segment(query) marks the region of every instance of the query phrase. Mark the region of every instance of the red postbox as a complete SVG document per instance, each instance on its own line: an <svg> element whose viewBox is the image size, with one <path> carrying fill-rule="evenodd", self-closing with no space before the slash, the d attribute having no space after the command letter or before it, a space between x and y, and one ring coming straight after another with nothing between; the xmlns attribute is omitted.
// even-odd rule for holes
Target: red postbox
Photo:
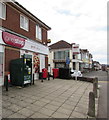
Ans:
<svg viewBox="0 0 109 120"><path fill-rule="evenodd" d="M52 68L54 77L55 78L59 77L59 69L58 68L54 68L53 70Z"/></svg>
<svg viewBox="0 0 109 120"><path fill-rule="evenodd" d="M42 71L42 76L43 78L47 78L48 76L48 72L46 68L43 68Z"/></svg>

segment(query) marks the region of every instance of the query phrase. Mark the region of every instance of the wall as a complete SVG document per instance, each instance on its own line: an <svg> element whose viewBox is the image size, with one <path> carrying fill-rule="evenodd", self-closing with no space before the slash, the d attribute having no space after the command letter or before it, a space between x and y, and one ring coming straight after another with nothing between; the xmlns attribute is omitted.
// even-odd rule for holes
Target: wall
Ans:
<svg viewBox="0 0 109 120"><path fill-rule="evenodd" d="M72 58L73 57L72 54L72 50L70 50L70 59L71 61L69 66L72 70L73 69L73 65Z"/></svg>
<svg viewBox="0 0 109 120"><path fill-rule="evenodd" d="M17 33L27 37L33 40L36 40L36 25L37 23L33 20L26 16L29 20L29 31L26 31L20 28L20 14L24 15L23 14L22 11L17 9L16 8L11 6L9 2L6 6L6 20L2 20L2 26ZM47 43L47 31L48 30L44 29L42 31L42 41Z"/></svg>
<svg viewBox="0 0 109 120"><path fill-rule="evenodd" d="M20 50L15 48L9 47L5 47L5 74L8 74L6 73L10 71L10 61L14 59L20 58Z"/></svg>

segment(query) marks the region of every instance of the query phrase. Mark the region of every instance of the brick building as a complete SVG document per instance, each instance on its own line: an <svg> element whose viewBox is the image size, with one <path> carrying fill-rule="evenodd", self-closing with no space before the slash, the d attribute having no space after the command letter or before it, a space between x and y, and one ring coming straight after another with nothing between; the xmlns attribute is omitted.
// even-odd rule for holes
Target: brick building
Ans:
<svg viewBox="0 0 109 120"><path fill-rule="evenodd" d="M32 57L32 63L33 73L35 73L35 77L37 78L37 71L40 71L41 73L42 68L48 68L48 50L47 44L48 42L47 33L51 28L31 13L21 5L19 3L12 0L10 1L12 2L0 2L0 85L4 84L4 80L3 79L5 75L9 72L10 72L10 61L14 59L21 58L24 54L31 55Z"/></svg>

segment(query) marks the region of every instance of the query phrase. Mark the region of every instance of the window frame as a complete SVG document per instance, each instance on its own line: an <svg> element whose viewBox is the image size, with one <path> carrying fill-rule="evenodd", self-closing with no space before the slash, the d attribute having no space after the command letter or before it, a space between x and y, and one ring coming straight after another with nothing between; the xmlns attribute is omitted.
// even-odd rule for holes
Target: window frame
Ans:
<svg viewBox="0 0 109 120"><path fill-rule="evenodd" d="M0 2L0 4L4 5L5 9L5 13L4 11L5 16L4 14L5 17L1 16L0 15L0 19L6 20L6 9L6 4L5 4L2 2Z"/></svg>
<svg viewBox="0 0 109 120"><path fill-rule="evenodd" d="M20 15L20 28L26 31L29 31L29 20L27 17L21 14ZM24 24L26 23L25 20L27 20L28 21L28 25L26 30L25 24L23 28L23 26L21 26L21 17L24 17Z"/></svg>
<svg viewBox="0 0 109 120"><path fill-rule="evenodd" d="M70 51L68 50L62 50L60 51L54 51L54 59L57 60L55 59L64 60L68 57L69 57L70 53ZM69 54L66 54L67 53ZM68 55L68 56L67 57L67 55Z"/></svg>
<svg viewBox="0 0 109 120"><path fill-rule="evenodd" d="M36 39L41 40L42 40L42 29L37 23L36 25Z"/></svg>

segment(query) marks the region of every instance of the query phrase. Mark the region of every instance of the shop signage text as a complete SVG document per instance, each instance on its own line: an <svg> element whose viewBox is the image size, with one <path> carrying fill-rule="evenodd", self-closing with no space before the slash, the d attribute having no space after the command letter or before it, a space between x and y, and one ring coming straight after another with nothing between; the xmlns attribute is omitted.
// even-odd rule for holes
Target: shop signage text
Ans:
<svg viewBox="0 0 109 120"><path fill-rule="evenodd" d="M2 37L4 42L9 45L20 48L24 47L25 43L25 39L22 38L15 35L11 34L7 32L2 32Z"/></svg>

